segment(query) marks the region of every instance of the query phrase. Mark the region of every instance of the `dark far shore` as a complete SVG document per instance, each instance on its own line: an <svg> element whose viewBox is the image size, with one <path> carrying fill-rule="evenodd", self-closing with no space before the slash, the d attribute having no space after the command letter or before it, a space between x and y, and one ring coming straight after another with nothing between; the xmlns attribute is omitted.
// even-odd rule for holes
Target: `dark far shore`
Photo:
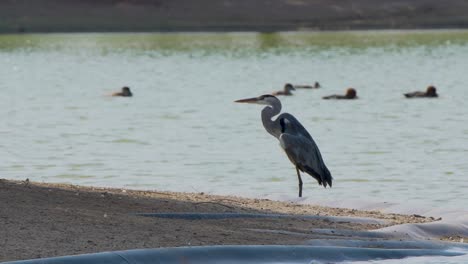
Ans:
<svg viewBox="0 0 468 264"><path fill-rule="evenodd" d="M449 0L445 1L435 0L355 0L349 1L331 0L160 0L3 0L0 3L0 33L99 32L197 32L201 31L212 32L254 31L259 32L342 30L393 29L463 29L468 27L468 0Z"/></svg>

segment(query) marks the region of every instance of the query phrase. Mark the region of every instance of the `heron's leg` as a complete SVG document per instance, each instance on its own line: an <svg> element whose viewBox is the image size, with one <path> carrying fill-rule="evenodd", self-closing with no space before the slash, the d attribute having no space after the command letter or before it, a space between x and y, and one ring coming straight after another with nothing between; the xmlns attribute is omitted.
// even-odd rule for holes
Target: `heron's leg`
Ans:
<svg viewBox="0 0 468 264"><path fill-rule="evenodd" d="M297 177L298 175L299 187L299 197L302 197L302 188L303 184L300 174L298 167L296 167Z"/></svg>

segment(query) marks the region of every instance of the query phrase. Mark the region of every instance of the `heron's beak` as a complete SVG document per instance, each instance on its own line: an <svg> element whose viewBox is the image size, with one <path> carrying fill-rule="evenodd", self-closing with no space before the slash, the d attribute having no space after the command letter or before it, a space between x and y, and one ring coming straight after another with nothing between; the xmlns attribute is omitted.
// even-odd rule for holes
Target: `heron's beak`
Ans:
<svg viewBox="0 0 468 264"><path fill-rule="evenodd" d="M259 99L256 97L252 98L243 99L237 100L233 102L242 103L258 103Z"/></svg>

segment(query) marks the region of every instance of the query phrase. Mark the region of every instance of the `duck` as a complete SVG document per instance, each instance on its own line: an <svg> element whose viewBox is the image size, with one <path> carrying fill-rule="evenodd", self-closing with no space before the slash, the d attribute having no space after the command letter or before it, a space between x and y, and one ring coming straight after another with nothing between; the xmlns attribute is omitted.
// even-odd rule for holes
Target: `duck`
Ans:
<svg viewBox="0 0 468 264"><path fill-rule="evenodd" d="M120 92L116 92L111 94L111 96L116 96L127 97L131 97L133 95L132 92L131 92L129 87L125 86L126 87L122 87Z"/></svg>
<svg viewBox="0 0 468 264"><path fill-rule="evenodd" d="M314 85L294 85L294 88L298 88L311 89L316 89L321 88L321 86L319 82L315 82Z"/></svg>
<svg viewBox="0 0 468 264"><path fill-rule="evenodd" d="M283 95L287 96L294 95L290 92L294 90L295 90L295 89L292 84L288 83L286 85L285 83L284 89L281 91L277 91L270 94L276 96Z"/></svg>
<svg viewBox="0 0 468 264"><path fill-rule="evenodd" d="M357 99L357 93L355 89L353 88L348 88L345 95L331 95L323 97L323 99Z"/></svg>
<svg viewBox="0 0 468 264"><path fill-rule="evenodd" d="M405 93L404 96L407 98L434 98L438 97L438 95L435 87L431 85L432 86L428 86L425 92L418 91L409 93Z"/></svg>

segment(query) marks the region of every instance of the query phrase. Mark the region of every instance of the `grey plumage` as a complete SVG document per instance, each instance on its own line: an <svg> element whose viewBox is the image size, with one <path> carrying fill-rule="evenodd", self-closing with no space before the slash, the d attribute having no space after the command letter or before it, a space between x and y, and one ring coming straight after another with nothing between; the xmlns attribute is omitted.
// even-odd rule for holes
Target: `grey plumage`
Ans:
<svg viewBox="0 0 468 264"><path fill-rule="evenodd" d="M330 186L331 188L333 178L330 173L323 160L320 151L312 137L302 125L295 117L288 113L279 114L282 106L280 100L271 95L263 95L258 97L238 100L235 102L244 103L249 103L262 104L267 106L261 111L262 122L267 132L279 140L281 146L291 162L295 165L299 183L299 197L302 197L302 180L300 175L300 171L308 174L315 178L319 184L325 187ZM272 118L278 115L276 119Z"/></svg>

